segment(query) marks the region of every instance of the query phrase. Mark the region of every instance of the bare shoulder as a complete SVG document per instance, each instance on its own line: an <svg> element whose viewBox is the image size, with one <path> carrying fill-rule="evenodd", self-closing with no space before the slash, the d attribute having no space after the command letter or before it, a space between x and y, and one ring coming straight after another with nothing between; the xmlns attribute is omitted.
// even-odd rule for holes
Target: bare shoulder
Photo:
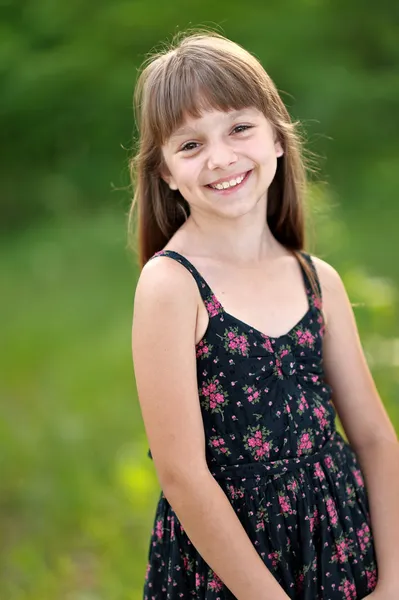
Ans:
<svg viewBox="0 0 399 600"><path fill-rule="evenodd" d="M320 284L322 297L322 310L324 317L327 332L331 330L337 322L337 313L346 313L347 319L351 310L349 299L347 295L345 287L341 277L337 270L330 264L321 258L311 255L311 258L316 270L317 276Z"/></svg>
<svg viewBox="0 0 399 600"><path fill-rule="evenodd" d="M178 263L177 261L166 256L160 256L151 259L146 263L141 272L136 286L135 295L135 307L143 302L147 306L155 307L158 306L165 306L172 302L177 304L182 303L186 304L191 302L198 303L198 295L196 283L194 279L184 266Z"/></svg>
<svg viewBox="0 0 399 600"><path fill-rule="evenodd" d="M328 295L339 292L340 288L342 290L343 283L341 277L336 269L332 265L320 258L312 255L311 258L315 266L322 290L323 296Z"/></svg>

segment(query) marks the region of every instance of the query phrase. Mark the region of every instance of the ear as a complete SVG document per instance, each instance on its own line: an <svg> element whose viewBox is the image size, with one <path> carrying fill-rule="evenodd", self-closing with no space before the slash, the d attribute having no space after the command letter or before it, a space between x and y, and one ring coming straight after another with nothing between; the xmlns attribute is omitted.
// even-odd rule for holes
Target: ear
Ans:
<svg viewBox="0 0 399 600"><path fill-rule="evenodd" d="M165 180L168 184L171 190L177 190L178 188L177 184L176 184L172 178L170 178L169 181Z"/></svg>
<svg viewBox="0 0 399 600"><path fill-rule="evenodd" d="M275 146L276 156L279 157L283 155L284 153L284 151L282 145L280 141L276 140L275 142Z"/></svg>
<svg viewBox="0 0 399 600"><path fill-rule="evenodd" d="M167 167L164 167L161 171L161 175L160 173L161 178L165 181L170 188L172 190L176 190L179 188L178 187L169 171Z"/></svg>

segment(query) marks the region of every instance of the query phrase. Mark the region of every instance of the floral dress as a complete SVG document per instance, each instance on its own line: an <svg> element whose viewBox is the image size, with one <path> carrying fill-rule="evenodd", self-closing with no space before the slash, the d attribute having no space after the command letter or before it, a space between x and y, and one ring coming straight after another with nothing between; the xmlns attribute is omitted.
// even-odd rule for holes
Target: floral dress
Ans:
<svg viewBox="0 0 399 600"><path fill-rule="evenodd" d="M335 427L335 410L331 401L332 390L323 379L322 346L324 327L320 298L313 293L306 272L300 264L308 299L308 311L289 332L278 337L270 337L226 312L202 276L187 259L175 251L166 250L154 254L175 259L190 271L197 283L209 316L209 324L203 338L196 347L198 391L206 440L206 458L210 472L222 488L262 560L290 598L298 600L356 600L364 598L372 592L377 582L377 567L372 535L367 494L361 470L354 452ZM204 560L189 539L171 506L161 490L155 514L144 584L144 600L175 600L179 599L218 600L235 599L233 594ZM314 273L321 297L320 283L310 255L302 252Z"/></svg>

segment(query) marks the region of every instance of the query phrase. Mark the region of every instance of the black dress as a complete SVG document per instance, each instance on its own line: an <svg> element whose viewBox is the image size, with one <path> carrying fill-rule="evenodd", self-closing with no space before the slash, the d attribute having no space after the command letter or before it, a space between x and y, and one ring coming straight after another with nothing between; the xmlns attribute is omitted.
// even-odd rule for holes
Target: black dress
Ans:
<svg viewBox="0 0 399 600"><path fill-rule="evenodd" d="M225 311L204 279L187 259L178 253L170 250L156 253L153 257L166 256L179 262L191 272L197 283L209 316L209 325L203 338L196 347L198 390L206 441L206 458L210 471L224 491L261 558L291 599L300 600L356 600L364 598L373 591L377 582L377 567L372 535L367 494L361 470L354 452L335 427L335 411L331 401L331 388L323 381L322 344L324 326L320 299L312 292L309 279L301 266L308 297L308 311L289 332L276 338L266 335ZM144 588L144 600L172 600L194 598L204 600L233 599L233 595L195 549L162 491L157 506L151 538ZM320 291L317 274L309 254L302 252L315 274Z"/></svg>

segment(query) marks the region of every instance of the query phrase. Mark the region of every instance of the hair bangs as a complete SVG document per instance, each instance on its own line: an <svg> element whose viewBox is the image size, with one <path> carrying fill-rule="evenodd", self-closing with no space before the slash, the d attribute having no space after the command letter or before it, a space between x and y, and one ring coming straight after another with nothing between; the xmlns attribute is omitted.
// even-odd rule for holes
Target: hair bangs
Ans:
<svg viewBox="0 0 399 600"><path fill-rule="evenodd" d="M202 55L201 60L181 60L175 55L169 62L164 71L153 83L148 108L149 127L160 145L164 144L176 129L180 127L188 116L196 118L200 117L202 113L213 109L225 111L238 110L252 106L264 111L264 101L259 90L260 82L256 80L250 70L241 64L237 65L227 61L206 61Z"/></svg>

